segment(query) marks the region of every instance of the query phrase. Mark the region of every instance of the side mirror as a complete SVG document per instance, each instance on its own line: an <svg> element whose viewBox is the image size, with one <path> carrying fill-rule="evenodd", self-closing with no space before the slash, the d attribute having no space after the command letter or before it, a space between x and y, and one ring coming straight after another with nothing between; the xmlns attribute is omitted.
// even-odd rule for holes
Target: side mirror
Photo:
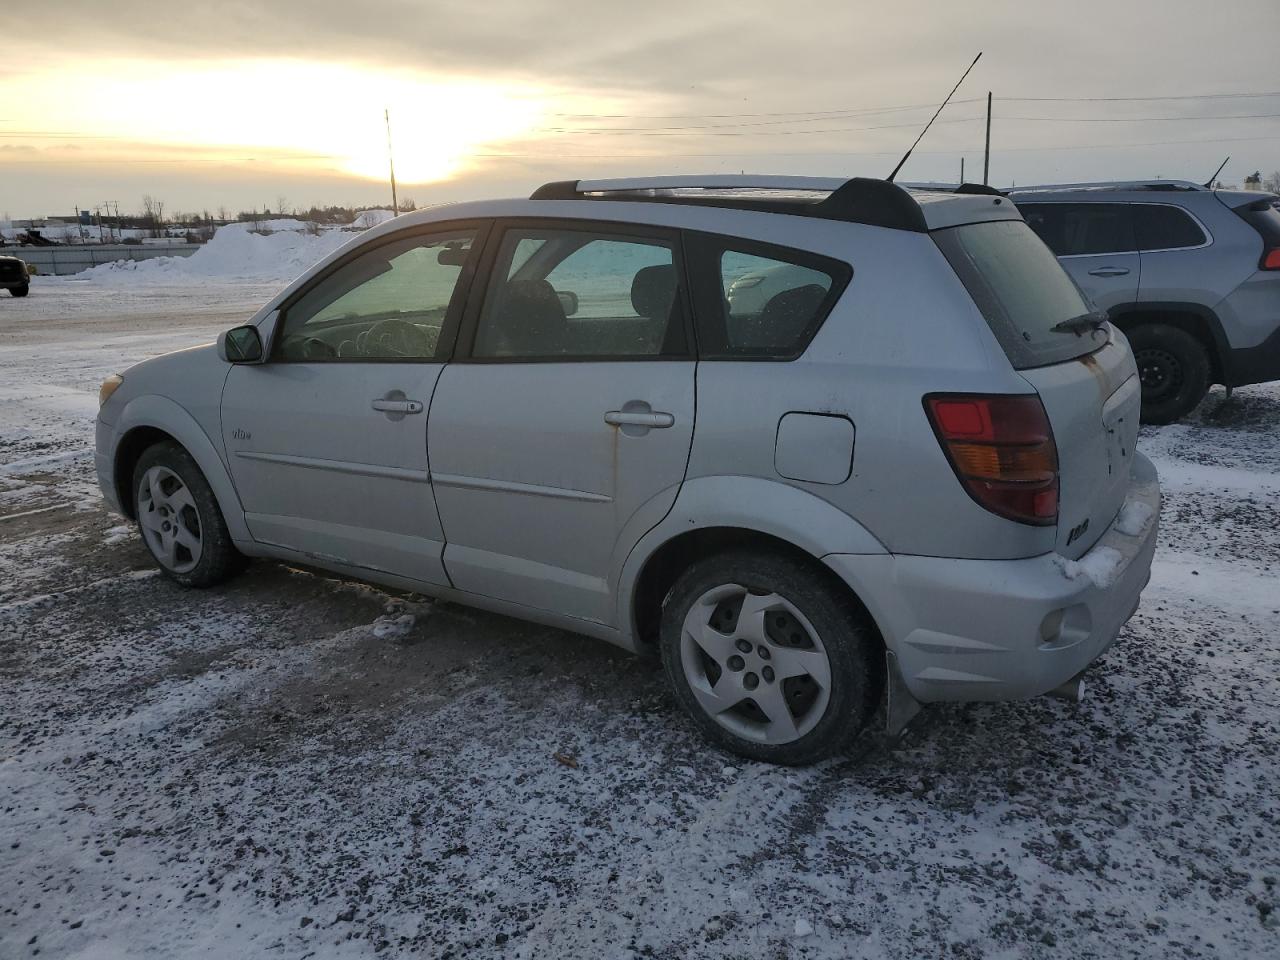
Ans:
<svg viewBox="0 0 1280 960"><path fill-rule="evenodd" d="M575 292L569 291L556 291L559 300L563 311L566 317L572 316L578 311L579 305L579 297Z"/></svg>
<svg viewBox="0 0 1280 960"><path fill-rule="evenodd" d="M264 357L264 349L258 328L250 324L234 328L219 335L217 342L218 353L221 359L229 363L259 363Z"/></svg>

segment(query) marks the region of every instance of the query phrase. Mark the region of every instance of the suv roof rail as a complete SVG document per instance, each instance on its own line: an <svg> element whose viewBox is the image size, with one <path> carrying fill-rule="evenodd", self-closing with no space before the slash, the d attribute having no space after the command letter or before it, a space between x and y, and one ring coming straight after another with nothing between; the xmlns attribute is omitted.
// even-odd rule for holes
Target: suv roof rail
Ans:
<svg viewBox="0 0 1280 960"><path fill-rule="evenodd" d="M1210 189L1201 184L1185 180L1151 179L1153 180L1111 181L1030 185L1006 188L1005 194L1014 194L1040 192L1090 191L1104 192L1139 191L1165 192L1182 191L1192 191L1205 192Z"/></svg>
<svg viewBox="0 0 1280 960"><path fill-rule="evenodd" d="M869 178L834 178L762 175L711 175L698 177L674 176L622 179L561 181L544 184L531 195L532 200L588 200L656 202L714 206L828 219L919 232L928 231L920 205L908 191L889 181Z"/></svg>

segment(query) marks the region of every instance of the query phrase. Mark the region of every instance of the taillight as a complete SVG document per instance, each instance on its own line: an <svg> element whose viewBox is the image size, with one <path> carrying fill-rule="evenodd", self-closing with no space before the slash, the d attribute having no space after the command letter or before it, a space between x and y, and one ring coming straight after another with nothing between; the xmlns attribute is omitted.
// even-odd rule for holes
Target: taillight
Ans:
<svg viewBox="0 0 1280 960"><path fill-rule="evenodd" d="M1266 251L1260 264L1260 268L1264 270L1280 270L1280 247L1276 247Z"/></svg>
<svg viewBox="0 0 1280 960"><path fill-rule="evenodd" d="M958 478L975 501L995 514L1020 522L1035 525L1051 525L1057 522L1059 485L1057 451L1050 423L1038 395L982 395L934 394L924 397L925 408L937 436Z"/></svg>

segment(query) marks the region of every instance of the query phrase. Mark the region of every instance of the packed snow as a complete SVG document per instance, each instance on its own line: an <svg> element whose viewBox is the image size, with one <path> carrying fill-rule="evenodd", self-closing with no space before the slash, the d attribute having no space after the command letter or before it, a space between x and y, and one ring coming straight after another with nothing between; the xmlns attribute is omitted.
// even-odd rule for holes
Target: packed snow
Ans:
<svg viewBox="0 0 1280 960"><path fill-rule="evenodd" d="M146 356L209 340L270 298L278 283L112 285L40 279L26 300L0 299L0 883L0 958L250 957L803 958L822 960L1271 957L1280 942L1280 595L1280 384L1215 393L1182 425L1143 429L1139 445L1158 467L1166 494L1154 572L1139 611L1088 677L1087 701L928 706L896 746L869 735L844 758L795 771L746 762L708 749L673 704L660 669L591 640L445 603L426 603L334 577L263 562L213 591L183 591L159 575L122 520L104 512L93 482L93 417L99 380Z"/></svg>

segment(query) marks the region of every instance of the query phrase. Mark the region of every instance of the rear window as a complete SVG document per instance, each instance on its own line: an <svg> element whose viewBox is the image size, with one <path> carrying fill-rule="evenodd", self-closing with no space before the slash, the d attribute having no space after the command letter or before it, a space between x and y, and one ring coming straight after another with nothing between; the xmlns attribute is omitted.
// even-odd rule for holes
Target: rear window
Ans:
<svg viewBox="0 0 1280 960"><path fill-rule="evenodd" d="M1090 312L1091 307L1050 251L1023 221L1009 220L973 224L937 231L931 234L988 323L1015 369L1024 369L1061 362L1089 353L1100 345L1097 334L1053 331L1054 325Z"/></svg>
<svg viewBox="0 0 1280 960"><path fill-rule="evenodd" d="M1129 205L1120 203L1031 203L1019 202L1018 206L1027 223L1057 256L1098 255L1134 251L1136 248Z"/></svg>
<svg viewBox="0 0 1280 960"><path fill-rule="evenodd" d="M1198 247L1204 245L1207 241L1204 231L1185 211L1171 205L1135 204L1133 208L1136 235L1139 249L1143 251L1151 251Z"/></svg>

